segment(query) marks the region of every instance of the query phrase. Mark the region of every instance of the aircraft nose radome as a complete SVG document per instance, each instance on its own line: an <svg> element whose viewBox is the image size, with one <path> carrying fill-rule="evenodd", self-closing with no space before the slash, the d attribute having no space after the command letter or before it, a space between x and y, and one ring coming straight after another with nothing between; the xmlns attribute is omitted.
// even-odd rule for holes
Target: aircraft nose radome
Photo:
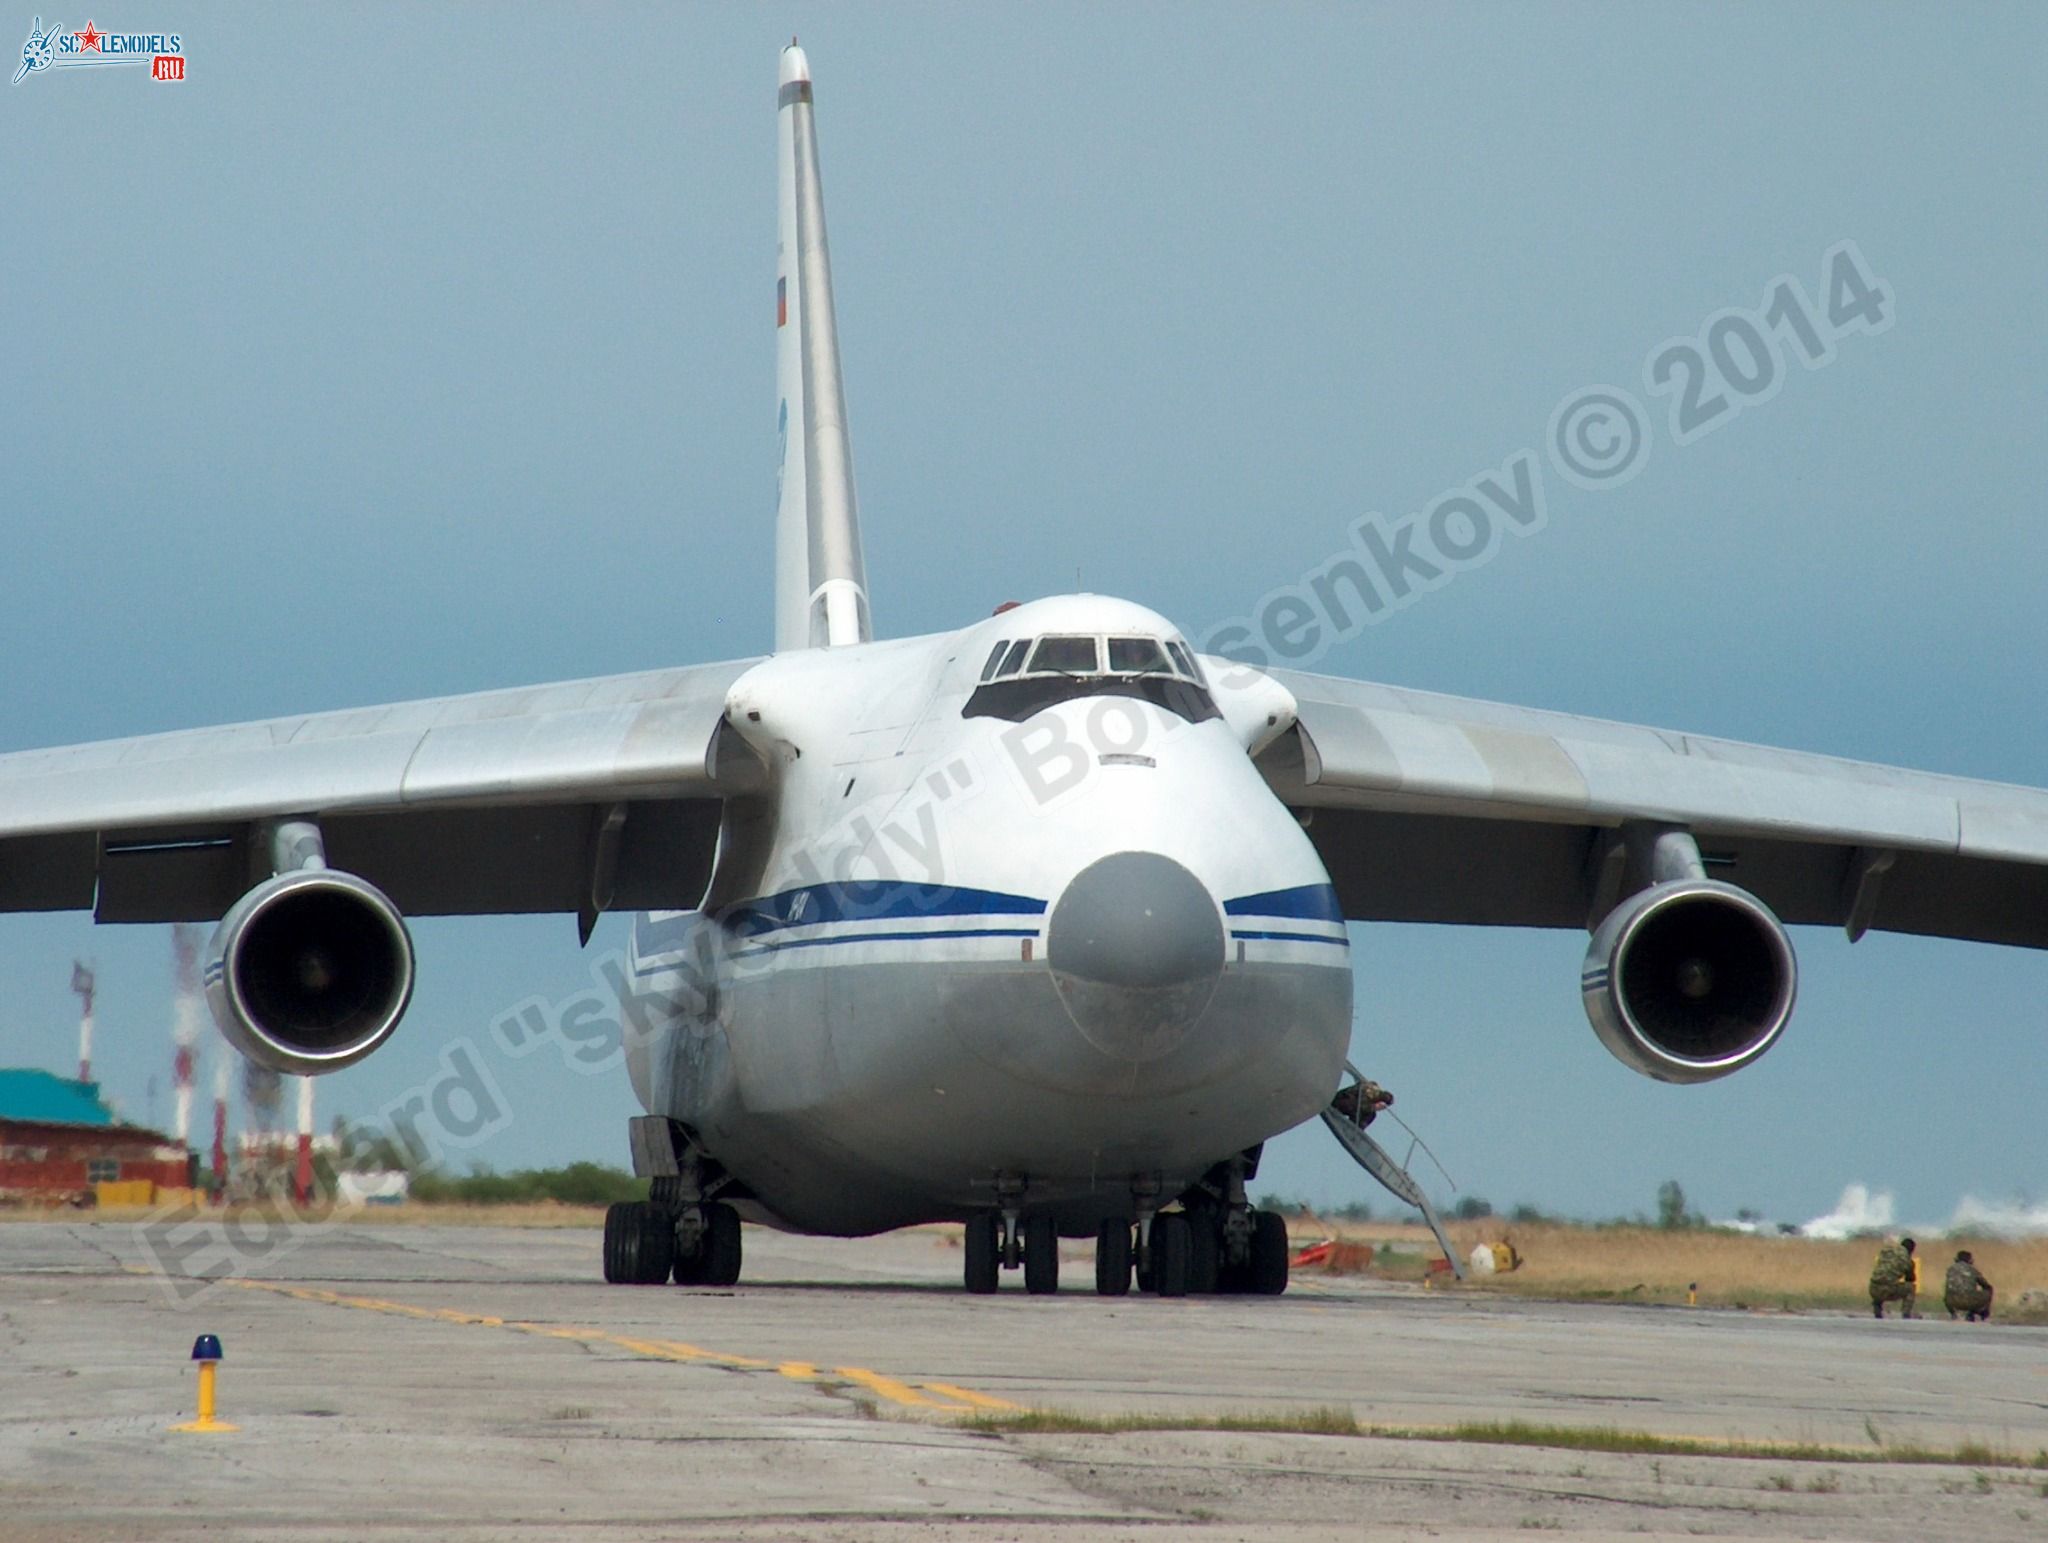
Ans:
<svg viewBox="0 0 2048 1543"><path fill-rule="evenodd" d="M1123 1061L1149 1061L1173 1050L1201 1016L1215 990L1223 966L1224 932L1216 901L1198 879L1178 862L1154 853L1126 852L1099 859L1074 878L1054 907L1048 929L1047 954L1056 987L1077 1029L1100 1050Z"/></svg>

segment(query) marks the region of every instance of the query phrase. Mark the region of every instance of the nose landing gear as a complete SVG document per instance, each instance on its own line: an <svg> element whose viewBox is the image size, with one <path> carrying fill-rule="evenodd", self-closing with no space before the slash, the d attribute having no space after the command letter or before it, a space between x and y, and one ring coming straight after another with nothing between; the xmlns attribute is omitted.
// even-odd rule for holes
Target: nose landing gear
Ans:
<svg viewBox="0 0 2048 1543"><path fill-rule="evenodd" d="M1133 1265L1133 1228L1129 1222L1120 1218L1107 1218L1100 1224L1096 1248L1096 1291L1101 1296L1127 1296L1131 1286Z"/></svg>
<svg viewBox="0 0 2048 1543"><path fill-rule="evenodd" d="M1054 1294L1058 1288L1059 1262L1057 1225L1050 1215L1022 1216L1026 1183L1013 1175L997 1175L996 1184L999 1209L971 1217L965 1228L964 1286L970 1294L991 1294L997 1290L1001 1270L1022 1268L1028 1295Z"/></svg>
<svg viewBox="0 0 2048 1543"><path fill-rule="evenodd" d="M1210 1294L1280 1295L1287 1289L1290 1250L1285 1222L1276 1213L1253 1211L1245 1197L1245 1182L1256 1173L1257 1148L1218 1164L1178 1199L1176 1209L1159 1210L1161 1187L1156 1174L1131 1180L1132 1218L1113 1215L1099 1222L1095 1250L1095 1286L1098 1296L1121 1297L1133 1289L1164 1297ZM1057 1225L1050 1214L1024 1215L1024 1181L1001 1174L995 1180L998 1208L978 1212L965 1223L964 1284L970 1294L996 1293L1002 1271L1022 1267L1027 1293L1048 1294L1057 1291L1059 1266Z"/></svg>
<svg viewBox="0 0 2048 1543"><path fill-rule="evenodd" d="M1221 1163L1179 1199L1179 1210L1155 1210L1160 1191L1156 1179L1133 1180L1132 1191L1136 1222L1112 1216L1099 1225L1096 1249L1096 1287L1099 1295L1120 1296L1129 1293L1134 1272L1138 1290L1166 1297L1209 1294L1279 1295L1287 1288L1289 1252L1285 1222L1276 1214L1253 1211L1245 1198L1244 1181L1256 1171L1256 1149Z"/></svg>

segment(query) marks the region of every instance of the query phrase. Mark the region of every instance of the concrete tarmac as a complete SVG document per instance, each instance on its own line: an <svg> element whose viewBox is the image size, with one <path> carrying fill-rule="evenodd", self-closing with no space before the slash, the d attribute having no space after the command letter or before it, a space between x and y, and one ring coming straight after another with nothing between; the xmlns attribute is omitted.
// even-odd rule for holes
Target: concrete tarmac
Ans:
<svg viewBox="0 0 2048 1543"><path fill-rule="evenodd" d="M1343 1407L1370 1424L1424 1427L1502 1420L1874 1450L1880 1443L2048 1451L2048 1329L1545 1303L1304 1275L1283 1299L1094 1297L1089 1250L1070 1248L1058 1297L1025 1297L1014 1274L994 1299L962 1294L957 1238L934 1229L846 1243L747 1230L747 1280L735 1291L602 1285L597 1232L349 1223L220 1231L216 1222L0 1224L0 1539L776 1539L1221 1539L1494 1538L1536 1529L1582 1536L2015 1539L2048 1537L2048 1469L1649 1456L1405 1439L1238 1433L990 1434L962 1422L1016 1408L1202 1416ZM221 1434L170 1433L194 1411L190 1343L203 1330L221 1336Z"/></svg>

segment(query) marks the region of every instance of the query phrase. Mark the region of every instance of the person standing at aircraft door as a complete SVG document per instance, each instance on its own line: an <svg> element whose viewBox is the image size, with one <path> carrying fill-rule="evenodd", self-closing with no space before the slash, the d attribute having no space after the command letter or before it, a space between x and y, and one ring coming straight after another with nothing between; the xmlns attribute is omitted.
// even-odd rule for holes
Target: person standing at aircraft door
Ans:
<svg viewBox="0 0 2048 1543"><path fill-rule="evenodd" d="M1341 1091L1332 1101L1331 1108L1339 1115L1362 1129L1371 1124L1378 1112L1391 1106L1394 1101L1393 1095L1368 1078Z"/></svg>
<svg viewBox="0 0 2048 1543"><path fill-rule="evenodd" d="M1898 1242L1885 1244L1880 1250L1870 1275L1869 1288L1874 1317L1882 1319L1886 1302L1897 1301L1902 1304L1902 1317L1910 1319L1916 1316L1914 1305L1919 1285L1919 1266L1914 1238L1906 1237Z"/></svg>

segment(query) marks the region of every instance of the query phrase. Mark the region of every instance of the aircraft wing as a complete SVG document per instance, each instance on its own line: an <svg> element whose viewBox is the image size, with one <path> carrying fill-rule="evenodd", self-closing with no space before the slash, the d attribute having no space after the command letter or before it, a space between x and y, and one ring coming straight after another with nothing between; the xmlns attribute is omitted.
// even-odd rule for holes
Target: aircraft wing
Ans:
<svg viewBox="0 0 2048 1543"><path fill-rule="evenodd" d="M1348 918L1584 928L1604 913L1603 865L1616 846L1608 835L1629 821L1683 826L1696 837L1708 874L1754 892L1786 921L1894 931L2048 948L2048 791L1932 774L1650 728L1275 669L1266 672L1298 700L1298 724L1260 755L1269 782L1289 805L1303 811Z"/></svg>
<svg viewBox="0 0 2048 1543"><path fill-rule="evenodd" d="M741 661L458 696L0 755L0 910L92 909L99 921L214 920L269 871L253 832L268 817L317 816L332 865L368 878L409 915L693 907L704 890L724 796L756 785L759 768L737 736L721 734L728 686L756 661Z"/></svg>

